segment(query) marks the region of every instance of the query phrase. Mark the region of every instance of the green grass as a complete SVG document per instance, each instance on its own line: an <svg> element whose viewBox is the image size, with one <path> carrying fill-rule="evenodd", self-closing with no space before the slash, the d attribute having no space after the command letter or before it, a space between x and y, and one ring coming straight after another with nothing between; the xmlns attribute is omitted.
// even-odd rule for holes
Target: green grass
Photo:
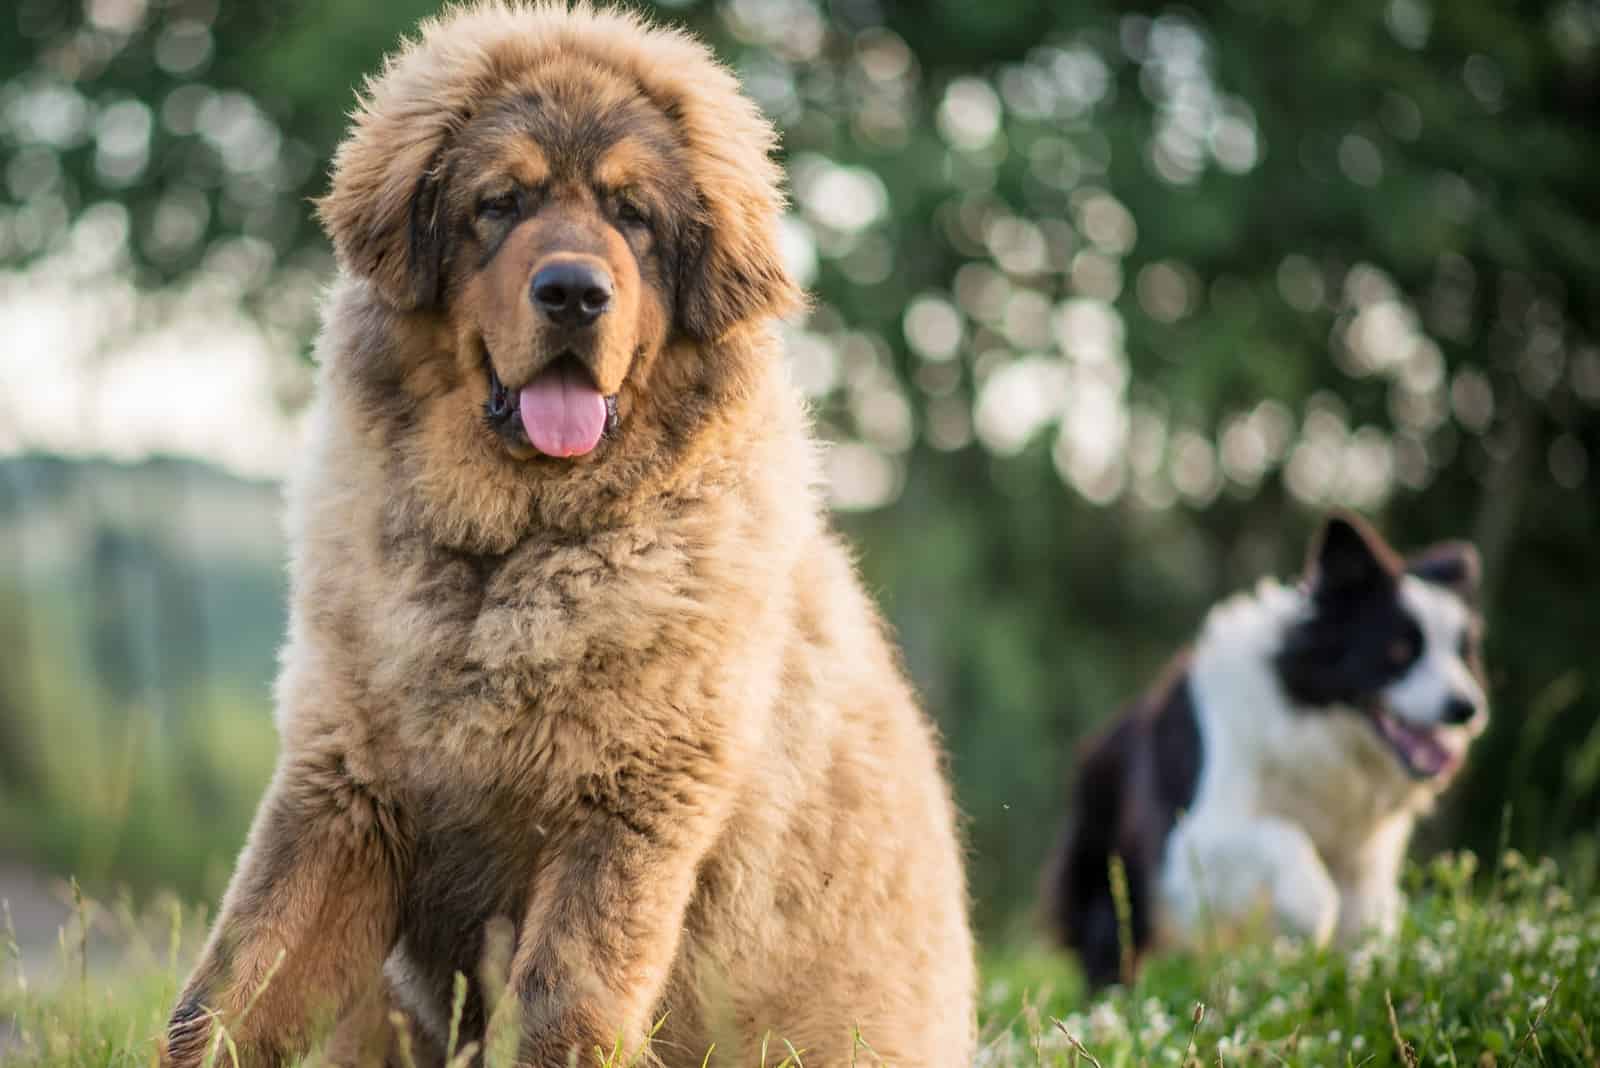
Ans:
<svg viewBox="0 0 1600 1068"><path fill-rule="evenodd" d="M1057 955L1037 948L992 954L986 961L981 998L984 1067L1279 1064L1286 1066L1600 1065L1600 900L1591 893L1593 864L1531 862L1509 851L1492 873L1477 874L1471 855L1444 857L1409 873L1414 897L1399 937L1386 945L1368 944L1348 954L1313 950L1284 939L1156 959L1131 989L1118 988L1087 1003L1074 968ZM78 1068L147 1065L152 1061L151 1037L159 1030L179 980L179 931L189 931L169 905L165 918L138 920L127 907L95 913L87 905L61 935L61 980L47 991L30 986L10 959L0 984L0 1062L20 1068ZM124 964L91 969L78 950L83 923L118 924L128 949ZM781 1041L773 1040L768 1066L804 1064ZM490 1064L505 1062L506 1050L491 1048ZM875 1063L864 1048L856 1063Z"/></svg>

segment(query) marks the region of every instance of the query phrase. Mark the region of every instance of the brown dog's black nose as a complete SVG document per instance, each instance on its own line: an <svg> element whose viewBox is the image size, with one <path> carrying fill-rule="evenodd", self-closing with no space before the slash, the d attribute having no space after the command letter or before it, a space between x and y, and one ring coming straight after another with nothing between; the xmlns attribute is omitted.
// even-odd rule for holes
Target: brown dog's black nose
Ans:
<svg viewBox="0 0 1600 1068"><path fill-rule="evenodd" d="M608 308L613 292L612 280L601 267L578 261L564 260L547 265L536 272L531 282L532 300L553 322L566 326L591 324Z"/></svg>

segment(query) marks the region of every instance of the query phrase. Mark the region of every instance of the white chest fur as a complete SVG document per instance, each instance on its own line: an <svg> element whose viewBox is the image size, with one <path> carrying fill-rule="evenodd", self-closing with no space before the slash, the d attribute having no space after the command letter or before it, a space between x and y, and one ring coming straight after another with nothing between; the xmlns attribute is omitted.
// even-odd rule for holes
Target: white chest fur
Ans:
<svg viewBox="0 0 1600 1068"><path fill-rule="evenodd" d="M1265 581L1253 595L1242 595L1218 606L1208 619L1191 663L1191 684L1205 756L1194 801L1169 838L1160 879L1166 929L1194 936L1202 925L1231 923L1265 903L1279 927L1322 941L1372 928L1389 931L1399 919L1398 873L1415 819L1432 802L1433 790L1408 779L1355 709L1295 709L1283 692L1271 663L1287 627L1308 609L1301 591Z"/></svg>

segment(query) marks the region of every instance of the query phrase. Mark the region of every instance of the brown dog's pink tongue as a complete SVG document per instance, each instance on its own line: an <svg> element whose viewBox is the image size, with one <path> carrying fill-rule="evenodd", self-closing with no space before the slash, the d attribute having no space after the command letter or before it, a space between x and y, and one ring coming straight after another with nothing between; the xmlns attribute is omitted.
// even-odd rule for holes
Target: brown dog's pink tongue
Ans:
<svg viewBox="0 0 1600 1068"><path fill-rule="evenodd" d="M568 361L562 360L542 372L519 393L519 409L526 435L535 448L548 456L567 457L585 454L593 450L598 443L605 425L607 414L604 398L582 372Z"/></svg>

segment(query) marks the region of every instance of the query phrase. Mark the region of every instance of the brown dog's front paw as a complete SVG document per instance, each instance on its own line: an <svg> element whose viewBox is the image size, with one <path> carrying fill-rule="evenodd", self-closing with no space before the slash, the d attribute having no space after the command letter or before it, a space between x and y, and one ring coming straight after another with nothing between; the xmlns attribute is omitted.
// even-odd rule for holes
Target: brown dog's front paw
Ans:
<svg viewBox="0 0 1600 1068"><path fill-rule="evenodd" d="M195 996L183 1000L173 1013L161 1042L160 1061L162 1068L194 1068L202 1063L212 1032L212 1015Z"/></svg>
<svg viewBox="0 0 1600 1068"><path fill-rule="evenodd" d="M517 1061L518 1068L587 1068L596 1063L596 1048L592 1043L586 1051L575 1043L557 1040L526 1043Z"/></svg>
<svg viewBox="0 0 1600 1068"><path fill-rule="evenodd" d="M536 1026L525 1018L525 1030L517 1062L520 1068L591 1068L598 1063L609 1063L614 1046L624 1047L618 1063L636 1063L628 1059L634 1048L615 1037L601 1041L602 1029L589 1025L587 1021L569 1014L563 1018Z"/></svg>

